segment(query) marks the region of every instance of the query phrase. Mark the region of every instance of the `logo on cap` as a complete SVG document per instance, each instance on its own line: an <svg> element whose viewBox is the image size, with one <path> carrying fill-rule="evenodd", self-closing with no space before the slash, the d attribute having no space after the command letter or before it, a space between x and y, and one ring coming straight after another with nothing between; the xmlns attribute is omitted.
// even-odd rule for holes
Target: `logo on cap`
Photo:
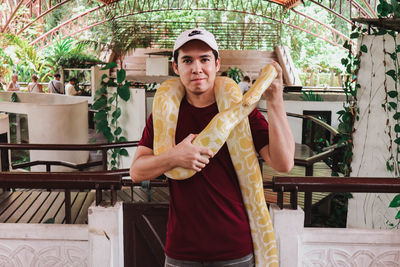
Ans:
<svg viewBox="0 0 400 267"><path fill-rule="evenodd" d="M202 32L197 30L193 30L192 32L188 34L189 37L193 37L191 36L202 34Z"/></svg>

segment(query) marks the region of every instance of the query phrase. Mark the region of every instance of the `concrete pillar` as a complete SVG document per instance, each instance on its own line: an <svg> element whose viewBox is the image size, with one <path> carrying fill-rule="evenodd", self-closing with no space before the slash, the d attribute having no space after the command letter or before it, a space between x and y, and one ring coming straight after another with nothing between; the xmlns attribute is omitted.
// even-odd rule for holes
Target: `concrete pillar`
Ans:
<svg viewBox="0 0 400 267"><path fill-rule="evenodd" d="M118 202L113 206L104 207L100 206L97 206L93 203L88 212L89 242L89 266L94 267L98 266L111 267L124 267L123 229L123 221L122 202Z"/></svg>
<svg viewBox="0 0 400 267"><path fill-rule="evenodd" d="M301 246L301 236L303 232L304 226L304 214L303 210L299 207L295 210L283 209L281 210L277 205L272 205L270 211L271 209L271 218L274 228L277 243L279 258L280 267L301 267L301 256L302 254L300 250Z"/></svg>

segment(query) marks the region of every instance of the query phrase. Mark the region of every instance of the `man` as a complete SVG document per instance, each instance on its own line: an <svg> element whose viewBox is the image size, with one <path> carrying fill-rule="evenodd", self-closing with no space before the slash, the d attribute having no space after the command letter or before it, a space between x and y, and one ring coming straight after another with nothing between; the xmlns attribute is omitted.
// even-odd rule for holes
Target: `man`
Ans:
<svg viewBox="0 0 400 267"><path fill-rule="evenodd" d="M64 94L64 86L60 80L61 75L57 73L55 74L54 75L54 79L48 83L48 86L50 93L59 94Z"/></svg>
<svg viewBox="0 0 400 267"><path fill-rule="evenodd" d="M249 224L236 175L226 143L215 156L209 148L196 146L191 143L208 123L218 112L214 91L216 75L220 67L220 61L217 44L212 34L202 29L192 29L182 33L175 42L173 68L184 86L185 94L180 105L175 137L176 145L165 152L155 156L153 152L153 122L150 116L133 160L130 172L132 180L136 182L153 179L173 168L180 167L196 171L195 175L186 180L180 181L168 179L170 194L170 209L167 230L167 238L165 247L166 259L165 266L201 266L205 262L211 266L254 266L253 247ZM282 74L278 65L274 64L279 72L279 78L275 80L265 94L268 105L269 126L257 108L248 116L256 149L268 164L278 171L287 172L292 168L294 155L294 140L287 120L283 102Z"/></svg>
<svg viewBox="0 0 400 267"><path fill-rule="evenodd" d="M71 78L69 82L65 87L65 94L70 96L79 95L80 93L80 91L76 91L75 86L76 82L77 82L76 78Z"/></svg>
<svg viewBox="0 0 400 267"><path fill-rule="evenodd" d="M246 93L250 88L250 80L249 76L244 76L243 80L238 84L242 92L242 94Z"/></svg>

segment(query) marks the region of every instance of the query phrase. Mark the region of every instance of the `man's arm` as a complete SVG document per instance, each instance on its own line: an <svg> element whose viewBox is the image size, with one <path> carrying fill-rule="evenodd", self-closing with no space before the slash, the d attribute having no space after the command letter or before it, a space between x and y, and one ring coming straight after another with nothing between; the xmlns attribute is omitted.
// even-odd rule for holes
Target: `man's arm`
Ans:
<svg viewBox="0 0 400 267"><path fill-rule="evenodd" d="M159 155L154 155L153 150L144 146L139 146L136 151L130 170L130 176L134 182L141 182L141 181L154 179L167 171L176 167L191 169L197 172L201 171L209 162L208 158L214 156L210 149L193 145L192 143L196 136L197 135L191 134L177 145L165 152Z"/></svg>
<svg viewBox="0 0 400 267"><path fill-rule="evenodd" d="M282 172L288 172L294 167L294 155L295 147L294 138L287 119L283 98L283 92L282 69L276 62L272 63L278 72L278 76L264 94L267 102L269 131L269 144L263 147L259 152L261 156L267 163L269 165L276 170Z"/></svg>

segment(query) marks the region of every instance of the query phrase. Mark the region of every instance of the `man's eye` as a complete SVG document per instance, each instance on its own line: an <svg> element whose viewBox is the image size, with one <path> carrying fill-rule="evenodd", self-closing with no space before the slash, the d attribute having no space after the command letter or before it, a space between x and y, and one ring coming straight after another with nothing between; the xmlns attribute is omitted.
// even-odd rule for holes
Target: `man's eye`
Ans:
<svg viewBox="0 0 400 267"><path fill-rule="evenodd" d="M188 59L184 59L183 62L184 63L190 63L192 61Z"/></svg>
<svg viewBox="0 0 400 267"><path fill-rule="evenodd" d="M211 60L208 58L204 58L203 57L202 62L207 62Z"/></svg>

